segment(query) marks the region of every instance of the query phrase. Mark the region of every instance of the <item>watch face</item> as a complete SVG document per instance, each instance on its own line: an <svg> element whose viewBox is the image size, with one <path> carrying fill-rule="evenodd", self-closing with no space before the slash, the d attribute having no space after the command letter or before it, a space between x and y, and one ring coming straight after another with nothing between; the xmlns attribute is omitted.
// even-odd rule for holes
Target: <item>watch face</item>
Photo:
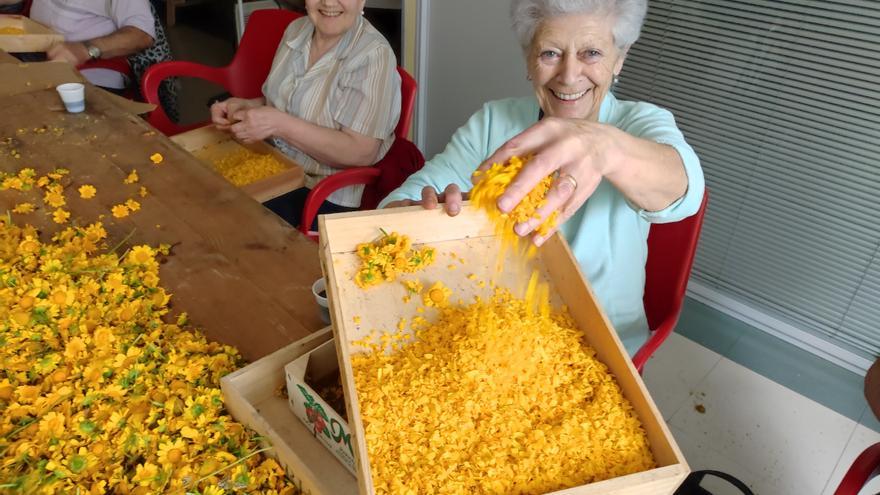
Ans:
<svg viewBox="0 0 880 495"><path fill-rule="evenodd" d="M94 59L100 58L101 53L100 49L95 46L90 45L86 48L88 49L89 56Z"/></svg>

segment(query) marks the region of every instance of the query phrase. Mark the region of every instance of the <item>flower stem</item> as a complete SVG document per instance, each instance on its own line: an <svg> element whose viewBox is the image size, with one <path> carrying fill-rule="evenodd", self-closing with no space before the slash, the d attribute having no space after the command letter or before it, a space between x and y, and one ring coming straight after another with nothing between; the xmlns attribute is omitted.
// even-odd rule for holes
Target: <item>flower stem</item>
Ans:
<svg viewBox="0 0 880 495"><path fill-rule="evenodd" d="M269 446L258 450L248 455L241 458L234 462L211 473L199 479L192 485L197 487L199 483L219 473L235 466L258 454L272 449L273 447Z"/></svg>

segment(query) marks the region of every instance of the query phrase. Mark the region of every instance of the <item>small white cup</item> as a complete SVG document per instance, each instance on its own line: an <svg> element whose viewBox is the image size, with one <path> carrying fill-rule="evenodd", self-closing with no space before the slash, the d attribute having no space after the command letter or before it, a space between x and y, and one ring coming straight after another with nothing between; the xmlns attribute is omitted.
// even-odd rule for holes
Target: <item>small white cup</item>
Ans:
<svg viewBox="0 0 880 495"><path fill-rule="evenodd" d="M319 307L321 320L326 324L331 324L328 300L326 296L326 286L324 278L320 278L313 283L312 288L312 292ZM320 294L324 293L324 295Z"/></svg>
<svg viewBox="0 0 880 495"><path fill-rule="evenodd" d="M73 113L83 112L85 108L84 85L80 83L67 83L57 86L56 88L68 112Z"/></svg>

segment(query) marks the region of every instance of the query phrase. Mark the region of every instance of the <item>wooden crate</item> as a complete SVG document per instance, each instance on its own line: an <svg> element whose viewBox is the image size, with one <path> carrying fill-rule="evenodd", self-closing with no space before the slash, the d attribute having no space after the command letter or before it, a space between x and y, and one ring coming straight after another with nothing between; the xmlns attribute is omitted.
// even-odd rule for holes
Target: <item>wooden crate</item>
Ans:
<svg viewBox="0 0 880 495"><path fill-rule="evenodd" d="M246 145L240 143L233 139L231 134L216 129L212 124L170 137L173 141L194 155L213 169L213 161L245 148L259 153L272 155L282 163L289 166L288 170L241 187L243 191L259 202L264 202L304 186L304 173L300 165L283 153L265 142L258 142Z"/></svg>
<svg viewBox="0 0 880 495"><path fill-rule="evenodd" d="M401 283L387 283L364 290L354 284L353 279L359 263L355 250L357 244L375 239L382 230L408 235L415 246L423 243L436 248L437 254L433 265L414 275L424 282L441 281L452 290L453 298L470 302L476 294L485 299L491 295L491 287L482 288L467 276L473 274L480 280L493 280L501 287L522 288L533 268L514 269L522 264L509 252L502 273L496 273L498 239L485 215L466 206L457 217L448 217L441 209L427 210L417 207L319 216L322 267L327 281L335 339L341 366L350 427L352 431L361 495L374 494L357 394L354 386L351 356L360 350L351 343L365 337L374 329L394 331L401 316L412 322L419 304L402 302L405 290ZM595 299L564 239L557 235L547 241L532 262L550 286L554 308L566 303L579 328L585 330L586 340L615 376L624 394L631 402L646 431L658 467L648 471L555 492L559 494L578 494L657 495L672 494L690 471L687 464L616 334ZM435 313L429 308L423 316L430 319Z"/></svg>
<svg viewBox="0 0 880 495"><path fill-rule="evenodd" d="M12 53L39 52L45 52L53 45L64 41L64 37L51 29L24 16L16 15L0 15L0 31L4 28L10 28L22 30L24 34L0 34L0 49Z"/></svg>
<svg viewBox="0 0 880 495"><path fill-rule="evenodd" d="M356 495L357 483L348 470L316 439L311 431L293 414L285 398L278 393L285 385L284 367L292 361L316 348L332 338L332 330L328 327L301 340L291 344L253 363L222 378L221 387L227 409L236 420L253 429L266 438L272 449L266 452L277 459L294 480L298 488L307 495Z"/></svg>

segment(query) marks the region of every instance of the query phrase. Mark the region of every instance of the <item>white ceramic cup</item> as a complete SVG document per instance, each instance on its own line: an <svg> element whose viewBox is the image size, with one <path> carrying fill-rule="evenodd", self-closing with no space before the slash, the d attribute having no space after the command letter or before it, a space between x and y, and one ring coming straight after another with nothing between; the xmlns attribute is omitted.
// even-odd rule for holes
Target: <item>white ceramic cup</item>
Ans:
<svg viewBox="0 0 880 495"><path fill-rule="evenodd" d="M320 278L313 283L312 288L312 292L319 307L321 320L328 325L331 323L330 317L328 300L326 296L326 286L324 278ZM325 295L321 295L322 291Z"/></svg>
<svg viewBox="0 0 880 495"><path fill-rule="evenodd" d="M80 83L66 83L58 86L56 88L68 112L73 113L78 113L84 111L85 107L84 85Z"/></svg>

